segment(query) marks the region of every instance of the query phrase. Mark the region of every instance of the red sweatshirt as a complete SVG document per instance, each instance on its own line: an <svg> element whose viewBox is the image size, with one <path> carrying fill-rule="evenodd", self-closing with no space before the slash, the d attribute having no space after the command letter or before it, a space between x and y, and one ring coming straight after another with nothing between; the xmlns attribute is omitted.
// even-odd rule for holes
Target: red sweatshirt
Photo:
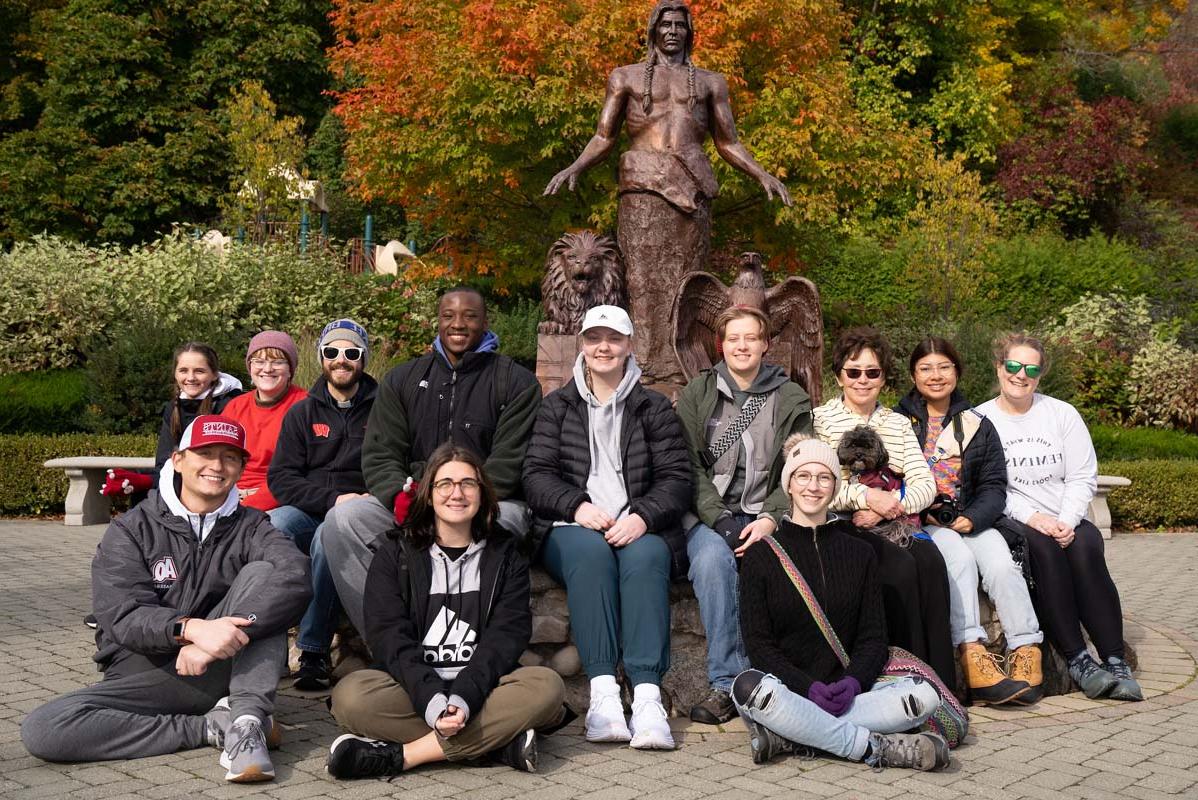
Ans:
<svg viewBox="0 0 1198 800"><path fill-rule="evenodd" d="M252 389L229 402L222 413L240 423L246 429L246 447L251 454L237 486L241 490L257 490L242 500L243 505L266 511L272 510L280 505L267 486L267 473L275 451L283 420L289 408L308 396L307 390L292 385L278 402L269 406L261 406L256 401L256 392Z"/></svg>

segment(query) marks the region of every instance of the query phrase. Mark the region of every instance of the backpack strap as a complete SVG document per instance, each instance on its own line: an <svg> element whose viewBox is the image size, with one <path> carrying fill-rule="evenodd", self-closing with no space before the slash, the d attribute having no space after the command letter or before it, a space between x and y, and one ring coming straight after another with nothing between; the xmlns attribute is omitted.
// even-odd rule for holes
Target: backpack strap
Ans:
<svg viewBox="0 0 1198 800"><path fill-rule="evenodd" d="M848 654L809 585L793 561L771 534L763 539L771 547L788 577L803 600L822 633L843 667L847 668L849 664Z"/></svg>

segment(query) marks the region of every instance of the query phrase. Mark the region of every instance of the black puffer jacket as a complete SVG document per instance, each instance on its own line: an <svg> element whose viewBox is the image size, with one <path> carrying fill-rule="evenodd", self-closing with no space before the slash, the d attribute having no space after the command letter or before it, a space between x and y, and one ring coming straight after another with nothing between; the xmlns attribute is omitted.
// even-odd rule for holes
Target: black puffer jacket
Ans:
<svg viewBox="0 0 1198 800"><path fill-rule="evenodd" d="M1004 453L999 435L991 422L983 417L976 433L966 446L962 458L959 502L964 516L970 519L976 532L994 527L996 521L1003 512L1006 501L1007 476ZM925 445L928 427L928 413L925 399L913 388L895 407L895 411L904 414L910 419L921 448ZM945 421L945 430L949 429L955 416L964 413L971 413L972 406L959 390L954 390L950 400L949 414Z"/></svg>
<svg viewBox="0 0 1198 800"><path fill-rule="evenodd" d="M663 536L671 549L673 578L678 579L687 574L685 535L679 523L693 501L693 475L681 424L667 397L637 384L626 399L620 427L623 470L630 511L641 516L651 533ZM532 534L533 553L539 548L554 521L572 521L579 506L590 499L586 490L591 458L588 432L589 418L587 403L572 380L545 398L540 409L524 460L524 495L535 516Z"/></svg>

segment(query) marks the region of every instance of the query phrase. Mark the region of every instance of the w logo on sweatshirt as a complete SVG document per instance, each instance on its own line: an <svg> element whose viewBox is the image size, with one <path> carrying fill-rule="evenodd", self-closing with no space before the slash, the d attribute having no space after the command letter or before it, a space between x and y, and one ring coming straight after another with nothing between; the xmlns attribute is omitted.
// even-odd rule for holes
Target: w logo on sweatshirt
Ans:
<svg viewBox="0 0 1198 800"><path fill-rule="evenodd" d="M477 639L477 632L466 622L448 608L442 608L423 640L425 662L431 664L444 664L468 662L472 657Z"/></svg>

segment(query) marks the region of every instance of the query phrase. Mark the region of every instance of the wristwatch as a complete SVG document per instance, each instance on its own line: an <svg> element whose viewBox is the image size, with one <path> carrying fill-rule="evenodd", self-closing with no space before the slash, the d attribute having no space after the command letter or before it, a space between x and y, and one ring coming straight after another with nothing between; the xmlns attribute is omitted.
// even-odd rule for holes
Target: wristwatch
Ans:
<svg viewBox="0 0 1198 800"><path fill-rule="evenodd" d="M186 623L188 622L190 618L184 617L174 622L172 628L172 635L176 643L181 644L186 644L188 640L184 637Z"/></svg>

